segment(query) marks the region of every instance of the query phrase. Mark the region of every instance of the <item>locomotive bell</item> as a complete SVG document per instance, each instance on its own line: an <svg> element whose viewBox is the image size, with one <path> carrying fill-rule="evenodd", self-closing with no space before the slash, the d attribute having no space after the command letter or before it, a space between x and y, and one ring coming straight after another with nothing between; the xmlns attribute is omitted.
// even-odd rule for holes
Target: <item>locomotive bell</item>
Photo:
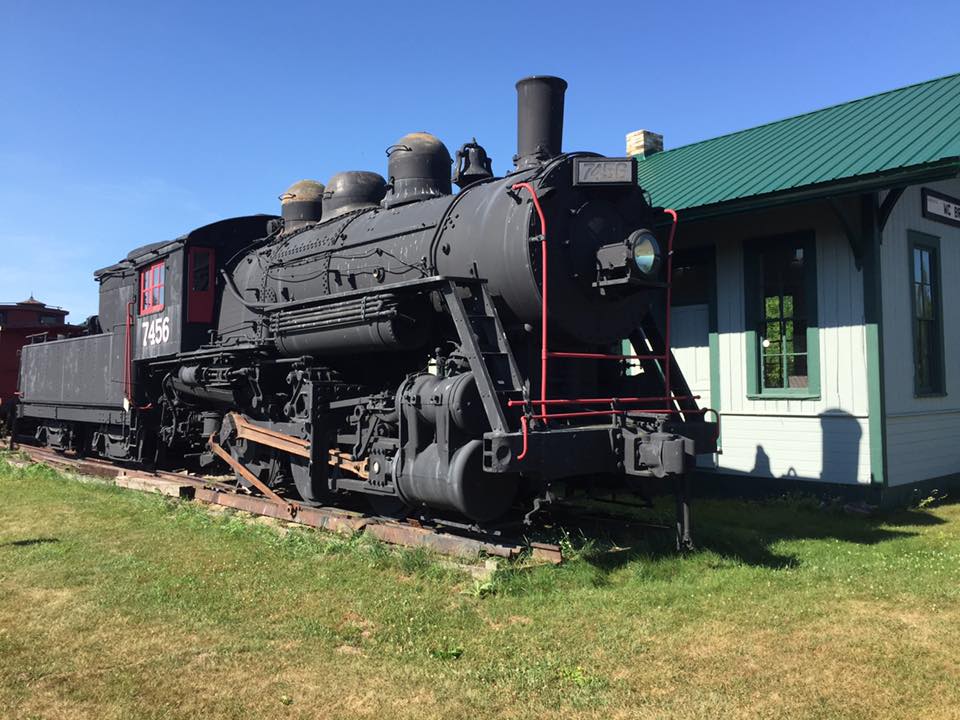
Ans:
<svg viewBox="0 0 960 720"><path fill-rule="evenodd" d="M491 161L483 147L477 143L474 137L471 142L465 144L456 152L456 160L452 182L462 189L476 181L493 177Z"/></svg>
<svg viewBox="0 0 960 720"><path fill-rule="evenodd" d="M313 180L306 179L297 182L290 186L279 198L281 202L281 212L284 222L284 230L288 233L308 225L319 222L322 216L322 197L325 189L323 184Z"/></svg>
<svg viewBox="0 0 960 720"><path fill-rule="evenodd" d="M323 194L323 217L328 220L352 211L365 208L376 207L384 197L386 190L386 182L382 176L377 173L364 171L349 171L336 174L330 179Z"/></svg>
<svg viewBox="0 0 960 720"><path fill-rule="evenodd" d="M387 148L388 162L388 190L382 204L387 208L415 201L451 194L452 190L450 175L452 160L446 147L436 136L425 132L416 132L405 135L395 144Z"/></svg>

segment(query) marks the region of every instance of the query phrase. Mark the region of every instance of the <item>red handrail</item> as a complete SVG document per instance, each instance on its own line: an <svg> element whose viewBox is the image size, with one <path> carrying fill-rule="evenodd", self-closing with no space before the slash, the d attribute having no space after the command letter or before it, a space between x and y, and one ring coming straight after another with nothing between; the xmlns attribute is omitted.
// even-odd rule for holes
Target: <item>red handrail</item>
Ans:
<svg viewBox="0 0 960 720"><path fill-rule="evenodd" d="M547 228L546 219L541 207L535 188L529 182L523 182L512 185L512 190L526 189L530 194L540 222L541 238L541 282L542 286L541 315L541 400L545 402L547 390L548 342L548 315L547 311L548 303L548 283Z"/></svg>
<svg viewBox="0 0 960 720"><path fill-rule="evenodd" d="M673 246L678 219L677 212L669 208L662 211L672 219L667 248L664 354L633 355L600 353L550 352L548 344L548 268L547 223L535 189L530 182L520 182L511 187L512 191L526 190L530 195L540 222L541 270L541 375L540 400L508 400L508 407L533 404L540 406L539 414L525 413L521 416L522 448L516 459L522 460L527 456L529 419L568 418L607 415L611 416L628 411L624 409L590 410L550 414L547 409L552 405L577 405L631 403L661 401L666 401L673 407L666 409L639 409L645 412L677 414L682 413L705 413L707 410L679 411L674 404L677 400L696 400L699 396L674 397L671 388L671 354L670 349L672 289L672 264ZM654 360L663 362L665 396L657 398L611 398L547 399L548 361L549 357L575 359L621 360Z"/></svg>
<svg viewBox="0 0 960 720"><path fill-rule="evenodd" d="M132 393L132 373L131 369L133 353L132 348L132 337L131 333L133 301L129 301L126 307L125 332L124 365L124 394L126 399L132 403L133 398Z"/></svg>
<svg viewBox="0 0 960 720"><path fill-rule="evenodd" d="M666 355L630 355L597 353L563 352L550 352L548 356L559 358L592 359L621 360L664 360Z"/></svg>
<svg viewBox="0 0 960 720"><path fill-rule="evenodd" d="M528 418L525 414L521 416L522 446L521 453L517 455L517 460L522 461L526 457L528 450Z"/></svg>
<svg viewBox="0 0 960 720"><path fill-rule="evenodd" d="M628 403L661 401L682 400L693 400L700 399L701 395L687 395L689 396L657 397L641 397L627 398L623 397L603 398L570 398L542 400L508 400L507 407L515 407L529 404L540 405L600 404Z"/></svg>
<svg viewBox="0 0 960 720"><path fill-rule="evenodd" d="M672 297L672 267L673 245L678 220L677 211L667 208L662 211L672 218L671 228L668 241L666 279L666 305L665 310L664 365L665 369L664 373L665 395L671 396L671 319Z"/></svg>
<svg viewBox="0 0 960 720"><path fill-rule="evenodd" d="M631 411L627 409L618 409L616 410L593 410L577 411L561 413L554 413L549 416L551 419L581 417L594 416L611 416L629 412ZM712 410L708 408L694 410L682 410L666 408L649 409L644 408L633 410L633 412L651 413L658 414L702 414ZM534 414L529 417L532 419L544 419L547 417L542 414Z"/></svg>

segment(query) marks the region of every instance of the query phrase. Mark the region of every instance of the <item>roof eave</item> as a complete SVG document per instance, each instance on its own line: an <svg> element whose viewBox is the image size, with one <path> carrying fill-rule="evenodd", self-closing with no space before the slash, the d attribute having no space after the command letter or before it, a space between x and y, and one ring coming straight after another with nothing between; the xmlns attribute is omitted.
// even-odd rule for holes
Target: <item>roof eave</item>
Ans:
<svg viewBox="0 0 960 720"><path fill-rule="evenodd" d="M733 214L767 209L792 204L848 195L858 194L960 177L960 157L955 156L935 162L866 175L845 178L815 185L805 186L711 204L680 209L680 216L687 221L713 218Z"/></svg>

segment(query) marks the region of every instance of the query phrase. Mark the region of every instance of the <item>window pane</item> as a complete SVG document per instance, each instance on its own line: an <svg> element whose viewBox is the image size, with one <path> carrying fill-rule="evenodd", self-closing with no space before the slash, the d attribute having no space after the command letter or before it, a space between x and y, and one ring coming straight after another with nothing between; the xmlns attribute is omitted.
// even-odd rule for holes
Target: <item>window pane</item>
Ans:
<svg viewBox="0 0 960 720"><path fill-rule="evenodd" d="M205 250L194 250L193 259L193 268L192 289L195 291L206 291L209 287L209 253Z"/></svg>
<svg viewBox="0 0 960 720"><path fill-rule="evenodd" d="M789 353L796 352L795 348L794 329L794 321L790 320L785 320L783 324L783 336L784 352Z"/></svg>
<svg viewBox="0 0 960 720"><path fill-rule="evenodd" d="M764 326L763 335L764 339L768 340L772 343L779 343L781 340L781 320L767 321Z"/></svg>
<svg viewBox="0 0 960 720"><path fill-rule="evenodd" d="M783 388L782 361L781 356L777 355L775 356L765 356L763 360L764 382L763 384L765 388Z"/></svg>
<svg viewBox="0 0 960 720"><path fill-rule="evenodd" d="M806 264L803 247L792 246L784 270L784 313L791 316L803 313L802 300L806 268ZM790 298L788 303L787 296Z"/></svg>
<svg viewBox="0 0 960 720"><path fill-rule="evenodd" d="M942 313L937 248L929 246L915 245L912 252L914 324L913 337L915 380L915 392L923 394L941 392L943 388L943 367L940 353L943 344L942 329L938 320Z"/></svg>
<svg viewBox="0 0 960 720"><path fill-rule="evenodd" d="M799 310L797 298L794 294L785 294L782 301L783 313L783 317L788 318L796 317Z"/></svg>
<svg viewBox="0 0 960 720"><path fill-rule="evenodd" d="M765 302L764 313L767 320L780 319L780 296L771 296L765 298Z"/></svg>
<svg viewBox="0 0 960 720"><path fill-rule="evenodd" d="M799 353L807 353L807 331L808 327L806 321L794 321L794 332L793 336L794 352Z"/></svg>
<svg viewBox="0 0 960 720"><path fill-rule="evenodd" d="M924 391L929 390L930 386L929 361L927 325L924 321L918 321L916 330L917 334L916 342L915 359L916 378L919 390Z"/></svg>
<svg viewBox="0 0 960 720"><path fill-rule="evenodd" d="M769 245L761 250L762 281L759 326L763 341L760 351L761 379L764 389L808 388L809 384L806 332L812 318L807 317L806 289L809 283L808 273L812 272L812 257L806 253L801 241L793 240Z"/></svg>
<svg viewBox="0 0 960 720"><path fill-rule="evenodd" d="M787 358L788 378L789 382L788 387L793 388L804 388L808 387L808 380L807 359L807 355L795 355Z"/></svg>

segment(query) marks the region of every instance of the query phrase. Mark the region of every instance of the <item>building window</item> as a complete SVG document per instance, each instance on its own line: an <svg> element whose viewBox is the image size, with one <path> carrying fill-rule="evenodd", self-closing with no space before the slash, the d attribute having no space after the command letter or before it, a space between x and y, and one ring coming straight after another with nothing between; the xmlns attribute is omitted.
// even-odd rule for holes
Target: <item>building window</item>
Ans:
<svg viewBox="0 0 960 720"><path fill-rule="evenodd" d="M748 395L760 397L819 397L819 339L816 296L817 292L815 246L812 232L759 240L745 244L747 368L748 372Z"/></svg>
<svg viewBox="0 0 960 720"><path fill-rule="evenodd" d="M915 395L942 395L945 389L944 376L942 314L940 278L939 238L910 230L909 234L910 272Z"/></svg>
<svg viewBox="0 0 960 720"><path fill-rule="evenodd" d="M39 315L39 325L55 325L60 324L60 320L59 316L55 315Z"/></svg>
<svg viewBox="0 0 960 720"><path fill-rule="evenodd" d="M6 324L7 320L6 312L4 311L0 311L0 325L2 325Z"/></svg>
<svg viewBox="0 0 960 720"><path fill-rule="evenodd" d="M141 271L140 280L141 295L140 300L140 314L145 315L161 311L164 307L164 263L160 261Z"/></svg>

